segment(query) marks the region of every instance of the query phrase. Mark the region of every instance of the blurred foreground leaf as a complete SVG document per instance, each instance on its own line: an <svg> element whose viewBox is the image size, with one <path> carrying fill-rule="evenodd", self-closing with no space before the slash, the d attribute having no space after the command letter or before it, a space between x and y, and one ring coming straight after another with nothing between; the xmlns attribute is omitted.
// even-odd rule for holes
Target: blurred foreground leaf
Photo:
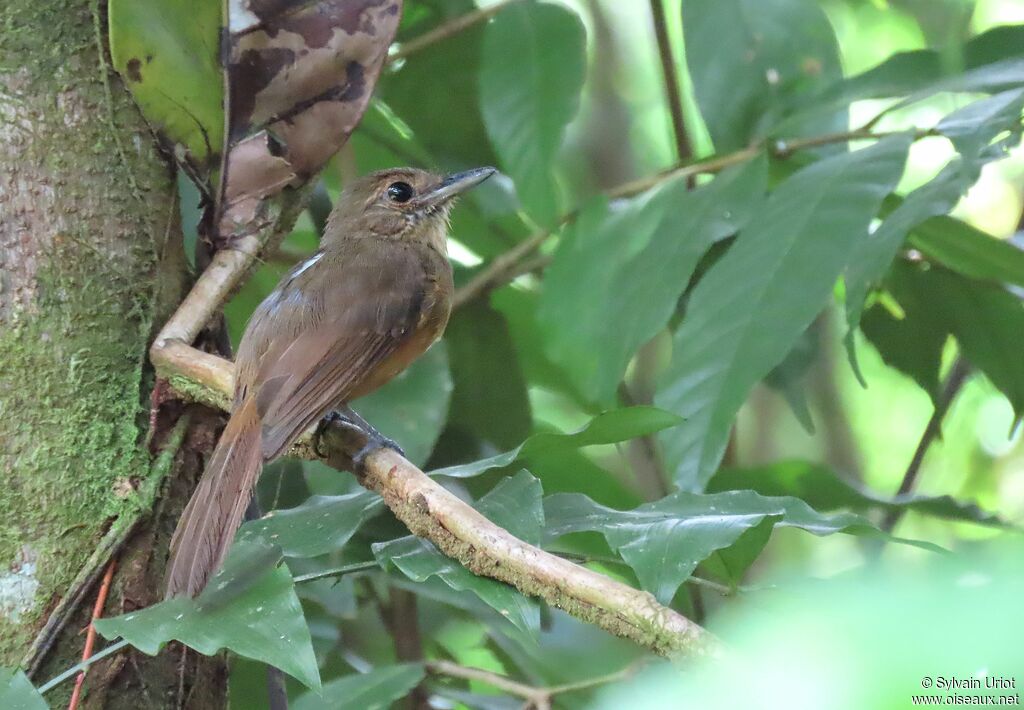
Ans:
<svg viewBox="0 0 1024 710"><path fill-rule="evenodd" d="M280 564L280 551L256 543L240 542L233 547L223 567L200 596L194 599L174 598L125 615L95 621L95 627L106 639L123 638L144 653L155 656L168 641L177 640L205 655L212 655L225 648L243 656L272 665L291 675L311 689L319 689L321 684L309 630L288 569Z"/></svg>
<svg viewBox="0 0 1024 710"><path fill-rule="evenodd" d="M22 670L9 668L0 668L0 707L12 710L47 710L49 706Z"/></svg>

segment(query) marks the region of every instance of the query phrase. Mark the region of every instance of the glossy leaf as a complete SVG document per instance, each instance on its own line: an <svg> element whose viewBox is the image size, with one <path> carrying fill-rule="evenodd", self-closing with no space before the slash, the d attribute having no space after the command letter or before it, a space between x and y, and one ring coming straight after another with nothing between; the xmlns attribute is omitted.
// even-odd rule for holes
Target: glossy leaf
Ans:
<svg viewBox="0 0 1024 710"><path fill-rule="evenodd" d="M868 233L869 223L900 177L909 143L907 137L895 136L866 149L823 159L786 180L769 198L757 220L742 232L724 256L710 268L692 293L683 323L676 332L674 356L655 399L656 404L685 418L683 425L661 436L667 461L680 488L699 491L718 465L726 445L733 419L753 385L780 363L831 296L835 281Z"/></svg>
<svg viewBox="0 0 1024 710"><path fill-rule="evenodd" d="M365 673L344 676L325 683L319 693L309 692L289 704L290 710L336 710L344 708L363 710L373 710L390 707L397 701L405 697L424 677L425 673L422 664L412 663L377 667Z"/></svg>
<svg viewBox="0 0 1024 710"><path fill-rule="evenodd" d="M816 535L826 535L839 532L876 536L883 534L866 519L851 513L820 514L798 498L762 496L752 491L734 491L705 495L680 491L658 501L643 505L631 511L620 511L601 506L580 494L559 494L546 498L544 508L548 536L556 537L569 533L585 531L599 532L635 572L643 588L665 603L670 601L678 588L701 562L715 552L732 546L744 532L770 519L775 526L800 528Z"/></svg>
<svg viewBox="0 0 1024 710"><path fill-rule="evenodd" d="M341 550L364 522L384 509L384 503L378 494L368 491L362 491L345 495L333 496L314 495L298 507L272 511L262 518L245 523L240 529L238 535L238 541L259 541L265 544L279 546L286 557L313 557Z"/></svg>
<svg viewBox="0 0 1024 710"><path fill-rule="evenodd" d="M280 552L257 543L241 542L233 547L221 571L213 578L205 591L195 599L177 597L129 614L95 621L97 632L109 639L121 637L146 654L155 656L168 641L177 640L205 655L212 655L225 648L245 657L271 664L299 680L309 688L320 689L320 679L309 630L288 569L280 564Z"/></svg>
<svg viewBox="0 0 1024 710"><path fill-rule="evenodd" d="M497 611L521 631L530 634L537 634L540 621L538 605L512 587L489 578L476 576L456 561L441 553L429 542L413 535L391 541L372 545L374 554L381 566L394 566L412 580L422 582L435 575L455 590L471 592ZM496 487L477 502L476 508L488 518L523 540L539 542L543 525L540 482L526 471L520 471L516 476L502 480Z"/></svg>
<svg viewBox="0 0 1024 710"><path fill-rule="evenodd" d="M553 261L545 273L544 288L538 316L544 334L547 353L555 361L564 365L566 373L589 399L611 402L630 360L638 348L666 326L698 262L713 243L737 232L758 212L766 184L766 163L760 159L726 172L705 186L690 192L684 180L674 180L640 196L610 206L602 202L589 207L561 239Z"/></svg>
<svg viewBox="0 0 1024 710"><path fill-rule="evenodd" d="M676 415L654 407L639 406L614 410L600 414L581 429L572 433L541 432L530 437L519 446L509 451L471 463L435 470L430 474L458 478L465 478L475 476L487 470L508 466L517 461L529 461L533 458L554 451L561 451L595 445L616 443L651 434L679 424L681 420Z"/></svg>
<svg viewBox="0 0 1024 710"><path fill-rule="evenodd" d="M752 490L763 496L791 496L801 499L816 510L829 511L841 508L894 510L901 509L951 520L959 520L1000 527L1008 525L993 513L982 510L975 504L958 501L950 496L909 495L886 498L861 488L845 479L826 466L802 461L784 461L763 467L727 469L718 472L709 483L707 491Z"/></svg>
<svg viewBox="0 0 1024 710"><path fill-rule="evenodd" d="M9 668L0 668L0 707L10 710L46 710L50 707L22 670Z"/></svg>
<svg viewBox="0 0 1024 710"><path fill-rule="evenodd" d="M835 35L824 12L816 2L805 0L683 0L682 7L687 63L700 109L717 151L724 152L745 148L792 105L842 77ZM841 129L845 122L842 115L833 112L827 116L803 122L796 132L822 133Z"/></svg>
<svg viewBox="0 0 1024 710"><path fill-rule="evenodd" d="M113 62L149 122L171 141L185 147L194 166L209 168L219 160L224 141L223 80L219 54L222 21L222 3L185 0L162 0L158 2L136 2L132 0L110 0L108 6L110 51Z"/></svg>
<svg viewBox="0 0 1024 710"><path fill-rule="evenodd" d="M405 451L409 460L421 466L428 458L439 435L445 424L452 387L446 348L443 342L437 343L407 369L382 388L365 397L352 401L352 407L382 433L398 442Z"/></svg>
<svg viewBox="0 0 1024 710"><path fill-rule="evenodd" d="M563 210L558 198L559 188L554 176L555 159L561 146L564 129L576 113L585 73L586 35L579 18L564 6L526 0L500 12L485 30L479 79L479 92L486 129L504 172L513 178L522 204L535 221L552 226Z"/></svg>

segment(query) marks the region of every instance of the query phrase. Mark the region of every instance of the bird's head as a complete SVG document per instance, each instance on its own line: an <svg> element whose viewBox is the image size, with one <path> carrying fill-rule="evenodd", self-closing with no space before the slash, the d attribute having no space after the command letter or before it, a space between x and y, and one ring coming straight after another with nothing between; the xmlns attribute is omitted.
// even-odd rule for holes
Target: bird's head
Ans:
<svg viewBox="0 0 1024 710"><path fill-rule="evenodd" d="M495 172L494 168L484 167L443 176L428 171L412 168L400 168L378 171L355 180L342 193L332 213L324 237L324 243L366 235L407 240L426 241L443 251L448 225L448 217L455 198L462 193L484 181Z"/></svg>

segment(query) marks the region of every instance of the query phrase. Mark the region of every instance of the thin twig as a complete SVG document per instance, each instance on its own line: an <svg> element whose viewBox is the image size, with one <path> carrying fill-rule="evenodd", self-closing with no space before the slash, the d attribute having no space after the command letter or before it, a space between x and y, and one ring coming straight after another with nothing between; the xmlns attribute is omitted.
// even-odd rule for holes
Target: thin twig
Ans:
<svg viewBox="0 0 1024 710"><path fill-rule="evenodd" d="M956 396L965 383L969 370L967 363L962 357L958 357L952 367L942 391L903 477L897 492L897 497L908 494L914 489L926 454L934 440L941 435L942 422ZM883 531L891 533L907 509L905 506L895 506L886 513L880 526Z"/></svg>
<svg viewBox="0 0 1024 710"><path fill-rule="evenodd" d="M369 561L356 563L308 574L295 576L292 580L296 583L313 581L371 569L379 569L379 563L375 561Z"/></svg>
<svg viewBox="0 0 1024 710"><path fill-rule="evenodd" d="M681 92L667 24L663 0L649 0L661 64L666 100L671 118L678 160L688 160L692 155L692 151L686 131L683 113Z"/></svg>
<svg viewBox="0 0 1024 710"><path fill-rule="evenodd" d="M93 655L87 660L75 665L56 676L38 688L39 694L45 694L61 683L73 677L78 673L88 668L93 664L122 649L129 646L129 642L123 639L114 643Z"/></svg>
<svg viewBox="0 0 1024 710"><path fill-rule="evenodd" d="M704 174L713 174L752 159L766 151L775 158L785 159L800 150L856 140L876 140L908 131L869 132L862 129L805 138L766 141L735 152L692 163L685 163L655 174L624 183L605 192L608 201L633 197L672 179L686 179ZM454 307L459 307L508 283L522 273L519 264L547 241L554 234L553 230L541 230L492 260L464 286L455 292ZM914 140L936 135L934 129L922 129L911 132ZM574 210L560 217L559 226L572 222L578 215L578 210Z"/></svg>
<svg viewBox="0 0 1024 710"><path fill-rule="evenodd" d="M464 680L481 682L527 701L526 708L537 710L545 710L551 707L551 701L557 695L589 689L627 679L638 671L643 662L635 663L613 673L589 679L547 687L532 686L512 679L505 675L478 668L466 666L447 661L440 660L427 663L426 668L429 673Z"/></svg>
<svg viewBox="0 0 1024 710"><path fill-rule="evenodd" d="M502 0L502 1L460 16L431 30L416 38L398 46L396 50L388 56L387 62L391 63L407 58L411 55L443 41L479 23L486 21L508 6L520 0Z"/></svg>
<svg viewBox="0 0 1024 710"><path fill-rule="evenodd" d="M88 629L81 661L88 661L92 655L96 639L95 620L100 619L105 606L117 560L111 559L108 565L99 590ZM76 710L78 705L87 669L83 669L77 677L70 701L67 710Z"/></svg>

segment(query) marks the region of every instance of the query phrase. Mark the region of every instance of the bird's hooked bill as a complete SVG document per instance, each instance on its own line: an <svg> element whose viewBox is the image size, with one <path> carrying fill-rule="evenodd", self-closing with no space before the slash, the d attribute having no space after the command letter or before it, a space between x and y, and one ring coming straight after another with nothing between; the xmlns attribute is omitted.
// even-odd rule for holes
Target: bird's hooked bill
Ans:
<svg viewBox="0 0 1024 710"><path fill-rule="evenodd" d="M437 186L422 194L420 200L427 205L435 205L443 203L476 186L495 173L496 169L492 167L481 167L449 175L442 180Z"/></svg>

